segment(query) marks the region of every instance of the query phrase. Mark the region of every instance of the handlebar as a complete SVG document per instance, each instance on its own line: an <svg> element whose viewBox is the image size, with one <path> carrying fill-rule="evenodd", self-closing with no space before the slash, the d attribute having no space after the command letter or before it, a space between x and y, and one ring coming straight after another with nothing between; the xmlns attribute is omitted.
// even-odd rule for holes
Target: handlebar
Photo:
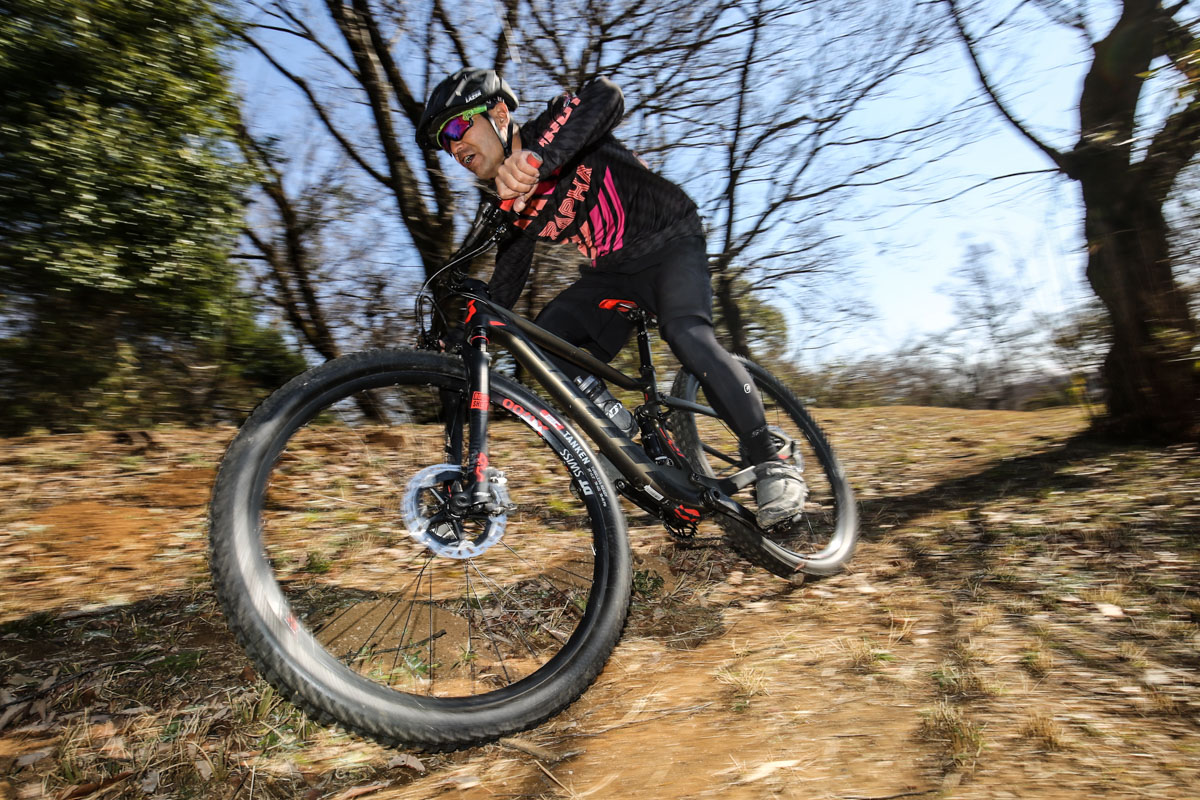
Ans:
<svg viewBox="0 0 1200 800"><path fill-rule="evenodd" d="M532 167L539 168L543 160L540 156L535 153L530 153L526 159L526 163ZM500 202L500 209L504 211L511 211L514 204L517 198L511 198Z"/></svg>
<svg viewBox="0 0 1200 800"><path fill-rule="evenodd" d="M422 298L427 297L424 291L432 285L434 289L432 297L436 298L447 290L454 292L463 288L465 282L469 280L465 267L474 258L484 253L507 235L511 229L506 223L516 218L512 210L516 197L498 202L492 197L484 199L479 207L474 221L463 242L458 249L427 282L418 295L416 316L423 320L421 309ZM543 158L531 152L526 159L526 163L534 167L540 167ZM436 340L436 335L426 331L422 320L422 341L428 343Z"/></svg>

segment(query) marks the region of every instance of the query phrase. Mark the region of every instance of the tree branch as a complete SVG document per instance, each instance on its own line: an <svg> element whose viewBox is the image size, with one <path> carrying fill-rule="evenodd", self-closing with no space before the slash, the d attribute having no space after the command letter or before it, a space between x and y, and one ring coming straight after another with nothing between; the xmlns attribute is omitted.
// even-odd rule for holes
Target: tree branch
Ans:
<svg viewBox="0 0 1200 800"><path fill-rule="evenodd" d="M1200 43L1188 28L1169 16L1185 4L1181 3L1172 9L1164 10L1160 19L1163 30L1160 36L1160 50L1172 60L1172 65L1183 77L1192 95L1189 103L1168 118L1151 143L1141 164L1143 175L1154 198L1160 203L1165 202L1179 175L1200 151Z"/></svg>
<svg viewBox="0 0 1200 800"><path fill-rule="evenodd" d="M348 46L359 72L360 84L366 95L380 146L389 171L388 186L399 211L428 270L433 270L450 249L453 230L449 219L430 216L416 189L416 178L399 145L390 105L389 96L380 77L378 56L373 47L368 26L355 7L346 5L340 0L326 0L327 8Z"/></svg>
<svg viewBox="0 0 1200 800"><path fill-rule="evenodd" d="M993 87L978 57L973 39L966 30L957 6L956 0L944 0L949 9L951 19L968 55L980 84L992 103L1012 127L1044 154L1062 171L1067 172L1068 159L1063 153L1045 143L1015 117Z"/></svg>
<svg viewBox="0 0 1200 800"><path fill-rule="evenodd" d="M273 67L302 91L324 126L352 160L371 177L385 186L390 186L390 180L364 160L357 150L337 128L324 107L312 91L306 80L294 74L281 65L261 44L248 35L242 35L241 38L248 43L264 57Z"/></svg>

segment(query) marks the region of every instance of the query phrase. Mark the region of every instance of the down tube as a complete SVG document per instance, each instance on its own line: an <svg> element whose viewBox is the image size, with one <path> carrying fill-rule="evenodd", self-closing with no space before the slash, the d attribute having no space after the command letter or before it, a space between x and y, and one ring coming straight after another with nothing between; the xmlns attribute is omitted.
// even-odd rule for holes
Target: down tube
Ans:
<svg viewBox="0 0 1200 800"><path fill-rule="evenodd" d="M637 444L632 442L590 401L532 345L517 334L498 326L490 332L538 382L583 430L609 460L628 478L633 478L636 486L658 500L666 497L676 501L693 505L704 504L702 492L684 482L672 471L667 470L654 463Z"/></svg>

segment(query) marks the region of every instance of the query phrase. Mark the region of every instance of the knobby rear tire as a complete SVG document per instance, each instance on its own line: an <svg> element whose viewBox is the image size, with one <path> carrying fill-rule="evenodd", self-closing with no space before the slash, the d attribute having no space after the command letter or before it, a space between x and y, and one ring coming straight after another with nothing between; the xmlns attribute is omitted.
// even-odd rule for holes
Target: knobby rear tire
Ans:
<svg viewBox="0 0 1200 800"><path fill-rule="evenodd" d="M388 745L405 745L433 751L464 748L535 726L560 712L581 695L600 673L622 632L629 605L631 573L628 541L618 501L582 437L526 389L497 375L491 378L491 465L506 474L513 508L500 541L472 559L437 556L407 531L400 509L412 474L443 460L444 422L434 418L443 392L467 394L462 362L431 353L384 350L344 356L308 371L276 391L248 418L226 453L215 484L211 508L210 557L215 589L234 634L269 683L318 722L333 723ZM363 411L372 407L382 418L371 420Z"/></svg>
<svg viewBox="0 0 1200 800"><path fill-rule="evenodd" d="M753 379L766 407L768 424L776 427L796 442L809 490L804 516L798 523L770 532L723 515L714 517L732 548L745 559L781 577L793 578L800 574L816 577L837 574L852 557L858 539L858 514L853 491L838 460L823 431L792 392L764 368L744 358L739 358ZM690 462L703 475L723 477L749 466L730 427L718 419L674 409L669 420L670 430ZM683 369L676 375L671 391L672 396L708 406L698 379Z"/></svg>

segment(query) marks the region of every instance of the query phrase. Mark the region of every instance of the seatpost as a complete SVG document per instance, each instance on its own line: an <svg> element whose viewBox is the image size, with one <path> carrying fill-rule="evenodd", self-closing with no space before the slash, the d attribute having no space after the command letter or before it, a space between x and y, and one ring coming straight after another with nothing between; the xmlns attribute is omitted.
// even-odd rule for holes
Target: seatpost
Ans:
<svg viewBox="0 0 1200 800"><path fill-rule="evenodd" d="M653 364L647 314L639 307L632 312L637 326L637 336L640 364L640 376L647 387L644 393L647 402L657 398L657 391L656 374Z"/></svg>

